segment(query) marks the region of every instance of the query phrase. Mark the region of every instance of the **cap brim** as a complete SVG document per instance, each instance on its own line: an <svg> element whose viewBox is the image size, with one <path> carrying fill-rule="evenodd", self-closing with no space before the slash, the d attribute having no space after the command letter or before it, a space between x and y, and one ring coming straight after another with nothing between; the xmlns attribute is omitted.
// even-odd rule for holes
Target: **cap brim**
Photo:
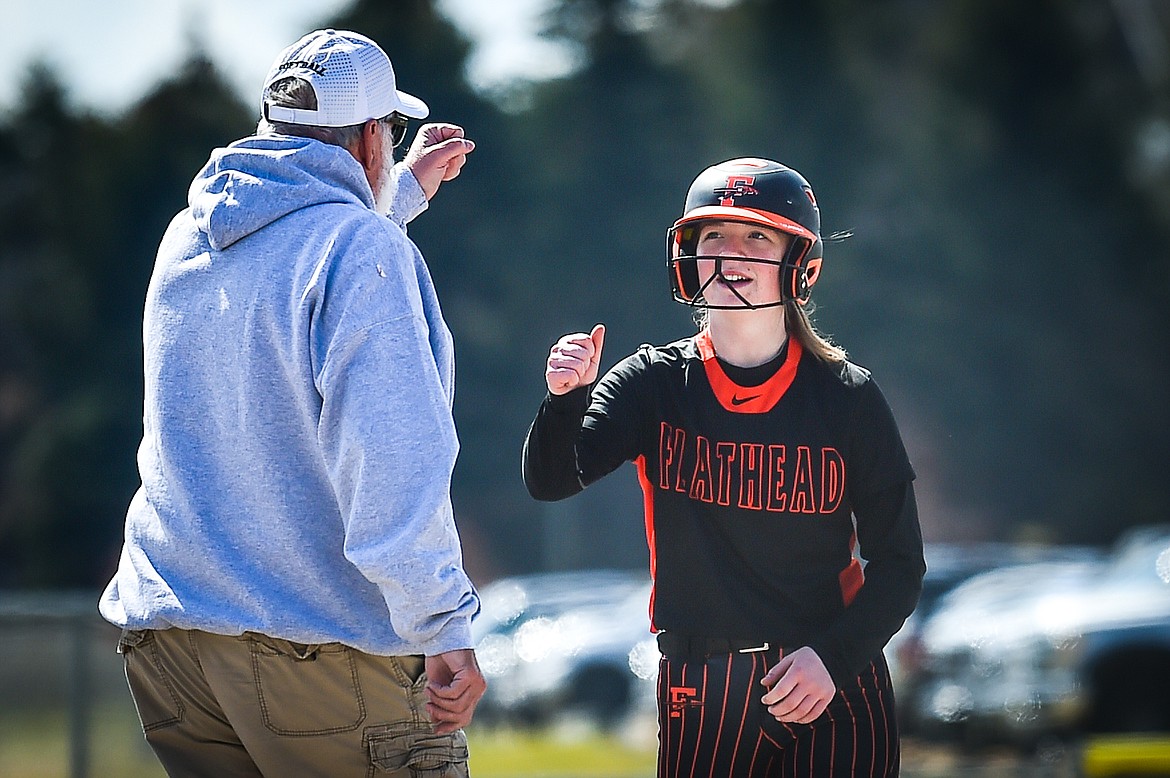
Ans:
<svg viewBox="0 0 1170 778"><path fill-rule="evenodd" d="M675 227L701 220L718 220L744 222L767 226L789 234L800 236L815 241L817 236L799 224L776 214L748 208L729 206L701 206L689 212L675 223Z"/></svg>
<svg viewBox="0 0 1170 778"><path fill-rule="evenodd" d="M429 114L429 108L421 99L397 89L397 95L399 103L398 113L413 119L425 119Z"/></svg>

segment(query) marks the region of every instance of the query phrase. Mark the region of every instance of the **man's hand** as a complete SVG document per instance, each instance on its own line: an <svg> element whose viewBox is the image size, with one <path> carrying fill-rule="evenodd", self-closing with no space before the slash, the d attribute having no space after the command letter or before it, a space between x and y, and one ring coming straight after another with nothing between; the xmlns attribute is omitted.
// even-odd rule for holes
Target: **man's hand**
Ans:
<svg viewBox="0 0 1170 778"><path fill-rule="evenodd" d="M448 734L464 727L470 723L476 706L486 689L486 682L478 666L474 651L470 649L463 649L425 657L425 668L428 680L425 690L428 700L426 708L437 734Z"/></svg>
<svg viewBox="0 0 1170 778"><path fill-rule="evenodd" d="M769 711L778 721L801 724L811 723L822 714L836 693L836 688L830 675L820 658L812 648L806 646L786 655L761 679L761 683L770 689L761 699Z"/></svg>
<svg viewBox="0 0 1170 778"><path fill-rule="evenodd" d="M429 123L420 127L404 159L422 188L427 200L432 199L442 183L458 176L468 154L475 148L474 142L465 138L463 128L453 124Z"/></svg>
<svg viewBox="0 0 1170 778"><path fill-rule="evenodd" d="M565 394L581 386L587 386L596 380L604 341L605 331L604 325L598 324L588 333L575 333L563 336L552 348L546 366L546 383L550 392L555 395Z"/></svg>

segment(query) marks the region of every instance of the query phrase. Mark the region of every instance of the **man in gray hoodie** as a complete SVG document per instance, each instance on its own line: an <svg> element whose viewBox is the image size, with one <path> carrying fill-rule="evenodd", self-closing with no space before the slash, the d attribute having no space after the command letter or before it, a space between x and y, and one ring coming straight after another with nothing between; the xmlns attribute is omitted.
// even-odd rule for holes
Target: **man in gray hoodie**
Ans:
<svg viewBox="0 0 1170 778"><path fill-rule="evenodd" d="M282 51L264 84L258 133L214 152L189 189L189 206L174 218L162 239L146 298L144 322L145 405L138 461L142 484L129 506L119 567L99 603L102 616L124 629L119 648L147 739L171 776L466 776L466 726L486 686L471 646L470 624L480 602L464 568L448 490L458 446L452 415L454 368L452 343L426 264L405 229L443 182L456 177L473 145L454 124L424 124L402 163L394 164L393 149L405 136L406 121L429 115L422 100L398 90L389 58L372 40L355 33L321 29Z"/></svg>

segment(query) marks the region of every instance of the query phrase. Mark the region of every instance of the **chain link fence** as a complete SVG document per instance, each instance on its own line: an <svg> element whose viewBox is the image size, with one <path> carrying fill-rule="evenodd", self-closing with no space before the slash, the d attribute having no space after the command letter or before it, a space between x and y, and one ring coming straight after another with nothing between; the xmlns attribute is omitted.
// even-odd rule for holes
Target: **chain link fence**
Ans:
<svg viewBox="0 0 1170 778"><path fill-rule="evenodd" d="M16 778L35 778L41 776L68 776L72 778L97 778L101 776L163 776L140 732L115 646L120 632L97 613L98 592L84 592L0 593L0 727L0 775Z"/></svg>

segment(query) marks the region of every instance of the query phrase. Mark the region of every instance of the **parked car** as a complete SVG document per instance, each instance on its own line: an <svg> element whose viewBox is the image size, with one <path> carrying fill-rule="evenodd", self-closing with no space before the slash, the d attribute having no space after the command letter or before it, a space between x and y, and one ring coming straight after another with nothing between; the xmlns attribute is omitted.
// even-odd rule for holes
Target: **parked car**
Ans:
<svg viewBox="0 0 1170 778"><path fill-rule="evenodd" d="M922 704L918 700L921 686L924 653L921 630L923 625L934 612L942 598L961 584L977 575L999 568L1041 562L1082 562L1100 559L1101 553L1093 547L1064 545L1016 544L1001 542L975 542L971 543L929 543L924 549L927 568L919 601L914 611L887 645L885 652L898 701L899 723L904 734L916 734L918 718L911 713Z"/></svg>
<svg viewBox="0 0 1170 778"><path fill-rule="evenodd" d="M482 612L473 627L479 663L489 687L477 710L477 719L489 722L528 725L546 724L563 713L584 715L604 726L613 725L642 703L646 683L631 670L629 655L634 645L649 634L649 581L644 574L620 571L582 571L521 576L498 581L481 590Z"/></svg>
<svg viewBox="0 0 1170 778"><path fill-rule="evenodd" d="M1170 527L1149 527L1126 533L1106 560L1049 562L1005 567L975 576L946 595L921 628L923 660L916 705L912 712L923 731L950 734L971 742L1002 742L1030 748L1048 738L1076 738L1094 732L1170 732Z"/></svg>

